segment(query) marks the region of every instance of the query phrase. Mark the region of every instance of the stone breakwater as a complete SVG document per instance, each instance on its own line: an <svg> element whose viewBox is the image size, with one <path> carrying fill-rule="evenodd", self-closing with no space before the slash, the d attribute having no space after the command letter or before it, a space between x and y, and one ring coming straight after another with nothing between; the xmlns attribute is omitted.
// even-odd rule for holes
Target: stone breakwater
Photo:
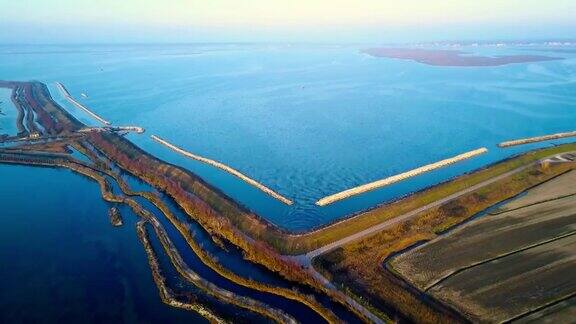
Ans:
<svg viewBox="0 0 576 324"><path fill-rule="evenodd" d="M464 153L457 156L411 170L394 176L379 180L343 191L323 198L317 201L316 205L321 206L325 206L344 199L367 192L386 186L399 182L403 180L447 166L485 153L488 151L485 147L479 149Z"/></svg>
<svg viewBox="0 0 576 324"><path fill-rule="evenodd" d="M545 141L565 138L572 137L576 137L576 131L571 132L567 132L548 135L528 138L509 141L503 142L497 145L502 148L515 146Z"/></svg>
<svg viewBox="0 0 576 324"><path fill-rule="evenodd" d="M253 179L252 179L238 171L220 162L200 156L193 154L178 147L154 135L151 135L151 138L155 141L165 146L178 153L190 158L218 168L227 172L242 180L287 205L292 205L293 201L277 193L271 189L267 187Z"/></svg>
<svg viewBox="0 0 576 324"><path fill-rule="evenodd" d="M105 125L110 125L111 123L98 115L72 97L68 90L65 87L62 83L56 81L56 85L59 90L65 98L75 106L80 109L82 110L101 123Z"/></svg>

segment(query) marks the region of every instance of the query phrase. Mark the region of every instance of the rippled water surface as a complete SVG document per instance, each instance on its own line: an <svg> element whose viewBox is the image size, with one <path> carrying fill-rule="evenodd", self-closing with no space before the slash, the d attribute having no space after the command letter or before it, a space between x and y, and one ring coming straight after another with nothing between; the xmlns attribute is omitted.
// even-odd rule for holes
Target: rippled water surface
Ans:
<svg viewBox="0 0 576 324"><path fill-rule="evenodd" d="M189 168L234 198L276 224L290 230L300 231L323 225L349 214L397 197L523 151L550 143L505 150L494 146L503 140L573 130L576 119L576 54L570 51L554 52L554 48L534 49L465 49L490 55L533 54L562 57L566 60L518 64L496 67L435 67L408 61L371 57L360 53L361 47L220 45L142 46L0 46L0 79L39 80L48 83L55 98L87 123L95 123L64 101L53 84L57 81L63 82L74 96L105 118L117 124L135 124L146 128L146 135L130 135L131 139L147 150L170 162ZM323 208L314 206L315 201L327 195L481 147L487 146L491 152L481 157ZM149 139L150 134L156 134L192 152L224 162L294 200L294 206L288 207L227 174L170 152Z"/></svg>

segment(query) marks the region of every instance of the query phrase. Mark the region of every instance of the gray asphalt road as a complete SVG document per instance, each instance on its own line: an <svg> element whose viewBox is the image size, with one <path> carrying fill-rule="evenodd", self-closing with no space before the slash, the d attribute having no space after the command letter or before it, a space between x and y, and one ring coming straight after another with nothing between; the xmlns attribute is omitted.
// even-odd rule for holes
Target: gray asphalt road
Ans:
<svg viewBox="0 0 576 324"><path fill-rule="evenodd" d="M529 166L523 166L500 175L463 190L424 206L402 215L388 220L366 229L316 249L305 254L305 257L310 260L317 256L325 253L351 242L365 237L397 224L408 220L425 211L442 205L450 201L488 185L520 172Z"/></svg>

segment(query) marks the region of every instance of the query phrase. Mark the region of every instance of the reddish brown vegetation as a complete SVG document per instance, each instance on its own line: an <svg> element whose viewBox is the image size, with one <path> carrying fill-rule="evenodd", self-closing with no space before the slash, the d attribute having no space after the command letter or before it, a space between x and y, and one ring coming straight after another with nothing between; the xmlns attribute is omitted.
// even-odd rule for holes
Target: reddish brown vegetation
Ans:
<svg viewBox="0 0 576 324"><path fill-rule="evenodd" d="M183 210L202 226L211 235L223 238L240 248L248 260L260 264L284 277L289 280L313 287L328 294L336 300L345 304L345 297L340 293L327 289L313 277L294 260L282 256L267 243L249 238L234 225L231 219L241 217L247 220L250 216L232 202L215 192L198 178L174 166L158 160L144 153L123 138L103 133L91 133L88 138L91 143L110 159L116 162L119 166L155 187L171 196Z"/></svg>

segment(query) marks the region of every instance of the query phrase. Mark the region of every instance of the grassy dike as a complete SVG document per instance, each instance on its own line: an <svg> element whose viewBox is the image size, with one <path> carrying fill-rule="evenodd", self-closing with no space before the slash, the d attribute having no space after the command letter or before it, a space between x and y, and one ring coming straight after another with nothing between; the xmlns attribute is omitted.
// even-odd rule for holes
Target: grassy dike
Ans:
<svg viewBox="0 0 576 324"><path fill-rule="evenodd" d="M224 290L200 277L189 269L176 250L162 226L148 211L143 208L133 199L113 195L103 176L98 172L78 164L64 164L61 165L90 178L98 182L104 199L109 202L124 203L131 207L135 213L152 226L171 262L183 278L192 283L208 294L226 303L240 307L262 315L274 321L285 323L296 323L293 318L280 310L274 309L265 304L247 297L237 295L229 291ZM140 237L145 229L138 228L139 237L146 250L156 285L157 284L162 301L171 306L195 311L204 316L212 322L223 322L207 308L199 304L184 303L175 299L166 286L158 268L158 263L146 236ZM144 198L156 198L154 204L159 203L158 197L150 193L135 193L129 187L118 175L110 171L101 171L117 181L123 193L129 196L140 196ZM143 226L140 222L138 226Z"/></svg>
<svg viewBox="0 0 576 324"><path fill-rule="evenodd" d="M274 321L285 323L296 323L294 319L282 311L272 308L265 304L247 297L237 295L229 291L224 290L200 277L189 269L175 249L162 226L149 212L133 199L113 194L103 174L107 175L117 180L122 192L129 196L140 196L146 199L153 198L158 199L158 197L150 193L137 193L132 191L124 181L116 174L110 171L96 170L81 163L62 158L54 158L40 154L31 154L26 158L12 157L12 153L7 156L0 153L0 162L38 166L65 168L84 176L98 183L103 199L108 202L128 205L136 214L142 218L142 223L148 223L152 225L156 234L171 262L182 276L184 278L205 292L226 303L247 309L251 311L262 315ZM145 233L145 229L138 229L140 239L146 250L154 279L159 291L161 299L164 303L174 307L195 311L212 322L222 322L219 317L207 308L199 304L184 303L175 299L165 284L159 269L155 254L148 246L149 245L147 236L141 237ZM159 200L152 203L160 205Z"/></svg>
<svg viewBox="0 0 576 324"><path fill-rule="evenodd" d="M165 280L161 273L160 266L154 251L148 237L148 234L145 227L146 222L141 220L137 224L137 235L145 250L150 268L151 268L153 279L158 288L161 299L164 303L174 307L197 312L212 323L227 323L221 318L209 309L199 304L184 303L176 300L173 296L170 290L166 285Z"/></svg>
<svg viewBox="0 0 576 324"><path fill-rule="evenodd" d="M224 216L246 211L233 201L226 198L217 190L213 190L199 178L188 172L150 156L121 137L108 134L95 133L90 135L89 142L109 159L116 162L120 167L169 195L192 219L200 224L210 235L223 238L240 248L247 260L263 266L279 274L288 280L310 286L321 292L325 293L353 311L361 318L367 321L363 314L359 313L346 302L346 296L341 292L329 289L311 275L296 262L282 256L264 242L255 241L251 239L232 224L229 218ZM173 214L152 195L148 195L148 198L160 208L186 239L193 250L201 257L203 262L228 279L247 287L279 295L283 297L299 301L310 307L331 323L341 322L332 312L315 300L294 290L268 286L236 275L216 262L204 251L195 242L185 225L179 222Z"/></svg>
<svg viewBox="0 0 576 324"><path fill-rule="evenodd" d="M109 167L101 169L104 173L111 177L117 182L123 193L129 196L139 196L149 201L162 212L165 217L172 223L186 241L188 245L204 264L225 278L235 283L248 288L276 295L302 303L315 311L330 323L338 323L340 320L334 314L334 313L312 297L293 289L288 289L265 284L251 279L245 278L236 274L219 263L197 243L189 229L183 222L176 217L161 198L155 194L150 192L136 192L130 189L128 185L117 173L112 172ZM79 150L85 155L89 156L97 165L108 166L111 161L105 161L94 152L87 143L75 143L74 147Z"/></svg>
<svg viewBox="0 0 576 324"><path fill-rule="evenodd" d="M175 167L151 156L120 136L109 132L89 134L94 138L104 139L93 145L99 152L107 153L110 161L155 187L168 193L194 220L199 222L213 237L223 237L243 250L247 259L262 265L275 272L279 273L290 280L313 287L325 293L346 306L346 297L341 293L328 289L316 280L297 263L281 256L264 243L253 241L237 229L224 217L220 213L221 209L214 210L212 203L224 202L221 207L230 211L244 210L217 190L208 186L200 179L187 171ZM55 136L59 138L77 136L76 131L83 128L82 124L53 101L45 85L37 82L0 82L0 86L12 88L18 99L22 101L23 108L32 110L45 117L38 121L47 131L43 135ZM295 291L290 292L262 286L261 289L276 293L291 299L301 301L314 309L332 324L340 321L332 312L311 298ZM182 187L189 189L188 184L201 189L217 198L209 203L199 199L194 190L186 190ZM101 161L95 161L101 171L112 171ZM182 181L182 175L186 175L188 181ZM234 278L230 271L228 278ZM361 319L363 314L357 314ZM120 147L114 147L117 143Z"/></svg>
<svg viewBox="0 0 576 324"><path fill-rule="evenodd" d="M186 241L188 245L205 265L209 267L223 277L233 282L245 287L256 290L277 295L282 297L300 302L306 305L315 311L330 323L336 323L340 321L331 311L312 297L306 295L296 290L273 286L240 276L223 266L197 243L192 234L185 224L177 218L160 198L154 194L149 192L134 192L130 191L125 182L118 178L117 181L124 192L129 195L136 196L140 196L146 199L156 206L164 215L176 228Z"/></svg>
<svg viewBox="0 0 576 324"><path fill-rule="evenodd" d="M417 209L460 191L541 159L555 154L572 151L576 151L576 144L566 144L553 147L532 151L523 154L497 163L418 192L393 202L384 204L352 217L312 232L299 235L281 234L281 238L272 238L271 241L281 245L277 247L282 253L291 254L302 254L366 229L385 221ZM277 233L270 233L265 236L275 235Z"/></svg>
<svg viewBox="0 0 576 324"><path fill-rule="evenodd" d="M204 202L208 207L227 219L230 224L254 240L264 242L281 254L292 255L297 255L305 253L361 231L395 217L419 208L469 187L531 163L545 157L564 152L576 150L576 144L569 144L532 151L494 164L482 169L466 174L444 183L437 185L390 203L384 204L367 211L311 232L299 234L285 232L235 202L220 191L189 172L149 156L123 139L108 136L105 141L117 147L123 151L124 159L122 166L127 168L136 175L143 174L138 168L147 168L146 164L153 165L170 181L180 186L177 191L186 191ZM155 186L161 185L160 180L148 177L147 181Z"/></svg>
<svg viewBox="0 0 576 324"><path fill-rule="evenodd" d="M182 258L169 238L166 232L157 219L153 218L148 221L152 226L166 254L177 271L182 277L207 293L220 300L229 304L238 306L268 318L269 320L281 323L288 323L293 324L297 323L294 318L281 310L273 308L259 301L243 296L238 295L221 288L210 282L202 278L196 273L189 268Z"/></svg>
<svg viewBox="0 0 576 324"><path fill-rule="evenodd" d="M391 257L416 245L433 239L446 230L458 225L490 207L498 203L513 197L537 185L575 168L575 163L554 164L545 168L534 162L531 166L518 173L458 198L448 203L421 213L416 217L403 223L394 225L389 228L320 256L314 260L315 267L336 284L355 295L364 297L364 302L379 309L395 310L410 321L426 323L449 323L467 321L460 314L451 308L435 300L425 293L417 289L397 275L387 262ZM553 154L573 150L573 145L564 146L532 152L519 158L506 161L516 167ZM511 166L499 164L498 169L505 169Z"/></svg>

